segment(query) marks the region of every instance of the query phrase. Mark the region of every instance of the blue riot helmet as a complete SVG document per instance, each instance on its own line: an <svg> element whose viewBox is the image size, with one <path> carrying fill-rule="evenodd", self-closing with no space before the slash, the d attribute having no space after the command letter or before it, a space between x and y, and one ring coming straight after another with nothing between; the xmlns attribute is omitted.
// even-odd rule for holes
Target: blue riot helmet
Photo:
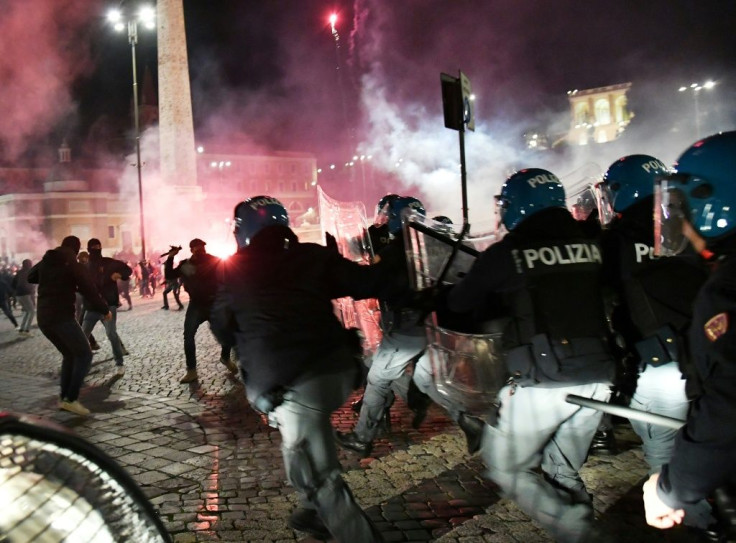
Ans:
<svg viewBox="0 0 736 543"><path fill-rule="evenodd" d="M234 209L234 233L239 249L249 245L253 237L265 227L275 225L289 226L289 221L287 211L281 202L275 198L268 196L256 196L239 203Z"/></svg>
<svg viewBox="0 0 736 543"><path fill-rule="evenodd" d="M528 168L515 173L506 180L496 201L502 223L510 232L515 228L525 219L544 209L555 207L566 208L565 193L563 185L555 175L547 170L536 168Z"/></svg>
<svg viewBox="0 0 736 543"><path fill-rule="evenodd" d="M454 224L453 223L453 221L448 217L443 215L439 215L432 218L432 220L438 223L445 225L445 226Z"/></svg>
<svg viewBox="0 0 736 543"><path fill-rule="evenodd" d="M623 157L612 164L604 175L602 184L600 185L601 195L600 201L608 208L599 210L602 218L613 217L614 213L621 213L637 202L652 195L654 191L654 183L656 179L669 173L669 170L663 162L652 156L641 154L636 154Z"/></svg>
<svg viewBox="0 0 736 543"><path fill-rule="evenodd" d="M389 202L388 207L388 222L389 234L396 235L401 231L402 225L402 221L405 215L412 211L425 216L425 209L422 203L417 198L411 197L397 197Z"/></svg>
<svg viewBox="0 0 736 543"><path fill-rule="evenodd" d="M655 251L661 255L676 254L683 245L683 237L687 234L688 224L710 245L736 232L736 130L714 135L696 142L681 155L675 164L674 172L658 180L655 187Z"/></svg>
<svg viewBox="0 0 736 543"><path fill-rule="evenodd" d="M392 194L387 194L380 199L376 207L376 211L374 219L374 225L378 226L382 226L388 222L388 216L389 204L399 197L397 194L390 193Z"/></svg>

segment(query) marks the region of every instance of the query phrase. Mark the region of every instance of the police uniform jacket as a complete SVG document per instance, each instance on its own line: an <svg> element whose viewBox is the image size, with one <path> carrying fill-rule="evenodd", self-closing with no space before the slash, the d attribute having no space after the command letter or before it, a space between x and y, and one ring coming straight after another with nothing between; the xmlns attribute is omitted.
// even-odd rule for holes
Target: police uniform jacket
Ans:
<svg viewBox="0 0 736 543"><path fill-rule="evenodd" d="M206 253L200 253L181 261L177 267L173 269L173 255L168 257L165 263L165 277L181 278L183 286L190 296L190 302L198 306L207 307L211 306L217 291L217 270L221 260L216 256Z"/></svg>
<svg viewBox="0 0 736 543"><path fill-rule="evenodd" d="M660 258L654 257L652 208L654 200L650 197L636 203L612 222L610 228L603 232L601 239L605 283L615 295L612 321L614 329L622 335L629 350L638 356L642 365L649 364L656 366L675 360L679 362L683 373L687 373L684 340L690 323L694 298L708 276L708 271L702 259L690 249L678 256Z"/></svg>
<svg viewBox="0 0 736 543"><path fill-rule="evenodd" d="M108 313L108 305L100 295L90 277L87 267L77 262L75 253L67 247L60 247L47 251L41 260L31 268L28 277L30 283L38 284L37 317L40 326L52 325L67 320L75 320L76 291L82 294L90 309L103 314Z"/></svg>
<svg viewBox="0 0 736 543"><path fill-rule="evenodd" d="M485 304L497 303L498 295L510 320L504 329L503 342L509 369L525 386L547 382L578 384L609 381L613 376L614 364L607 345L607 330L601 290L601 254L597 242L585 234L570 213L565 208L550 208L538 212L526 219L500 241L486 249L478 258L464 279L453 287L447 298L449 309L456 312L472 311ZM547 360L557 360L556 368L541 371L517 366L532 365Z"/></svg>
<svg viewBox="0 0 736 543"><path fill-rule="evenodd" d="M123 261L107 257L97 256L90 251L90 257L87 265L91 278L100 294L110 307L119 307L120 305L117 281L112 278L112 274L116 273L120 274L122 280L129 280L133 270ZM85 310L94 310L89 301L85 298Z"/></svg>
<svg viewBox="0 0 736 543"><path fill-rule="evenodd" d="M233 327L239 350L239 361L249 399L252 403L263 394L281 388L286 388L304 375L327 374L343 370L352 360L337 360L326 355L341 347L349 347L355 336L344 329L336 316L331 300L338 297L351 296L357 299L372 297L372 267L360 265L343 258L336 250L312 243L300 243L291 229L281 226L270 226L260 231L245 248L223 262L220 275L222 282L212 309L211 324L216 335L226 335L228 327Z"/></svg>
<svg viewBox="0 0 736 543"><path fill-rule="evenodd" d="M418 293L412 289L407 262L407 257L403 235L397 235L378 253L378 261L375 265L371 266L376 287L375 296L381 302L382 312L382 325L384 333L397 332L407 335L425 335L425 329L419 322L423 313L418 307L421 303Z"/></svg>
<svg viewBox="0 0 736 543"><path fill-rule="evenodd" d="M370 225L367 231L370 240L373 253L378 255L389 243L391 238L389 233L388 224L384 224L379 226L375 225Z"/></svg>
<svg viewBox="0 0 736 543"><path fill-rule="evenodd" d="M658 495L669 507L680 508L685 504L694 503L709 496L718 488L736 485L736 469L732 458L736 447L736 329L736 239L732 241L731 253L716 268L696 297L692 323L689 334L694 365L701 382L702 393L694 402L686 424L677 434L673 454L669 464L663 466L658 484Z"/></svg>

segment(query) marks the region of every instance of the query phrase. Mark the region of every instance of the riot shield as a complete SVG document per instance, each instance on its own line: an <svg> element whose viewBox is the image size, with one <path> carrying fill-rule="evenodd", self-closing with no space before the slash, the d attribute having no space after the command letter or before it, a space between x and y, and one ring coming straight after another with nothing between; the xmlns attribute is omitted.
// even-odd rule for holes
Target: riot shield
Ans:
<svg viewBox="0 0 736 543"><path fill-rule="evenodd" d="M497 394L508 378L501 345L502 334L467 334L445 328L438 320L437 313L432 313L425 322L430 357L435 385L438 391L463 407L465 411L482 415L487 413L496 401ZM462 228L454 225L444 225L418 215L410 215L405 222L404 232L407 250L407 261L414 288L418 290L435 286L439 283L452 284L460 280L469 270L479 253L497 239L493 233L476 236L461 237Z"/></svg>
<svg viewBox="0 0 736 543"><path fill-rule="evenodd" d="M365 208L362 202L339 202L329 196L318 186L320 221L323 234L329 233L335 237L340 254L348 259L361 264L369 264L373 256L370 238L367 233L367 222ZM380 343L382 336L380 325L380 308L377 300L371 299L357 301L350 298L342 298L335 301L336 313L346 328L359 328L363 335L363 346L366 356L372 355Z"/></svg>

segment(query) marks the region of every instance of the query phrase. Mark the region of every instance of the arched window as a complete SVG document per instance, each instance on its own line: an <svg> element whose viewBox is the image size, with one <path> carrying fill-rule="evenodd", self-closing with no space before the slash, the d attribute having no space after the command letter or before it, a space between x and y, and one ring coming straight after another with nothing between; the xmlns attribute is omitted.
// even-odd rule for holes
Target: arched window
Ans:
<svg viewBox="0 0 736 543"><path fill-rule="evenodd" d="M615 99L615 113L614 111L615 121L618 123L623 122L627 120L626 105L627 107L627 99L625 95L621 95Z"/></svg>
<svg viewBox="0 0 736 543"><path fill-rule="evenodd" d="M595 115L596 121L598 125L609 124L611 123L610 106L609 102L607 98L601 98L595 101Z"/></svg>
<svg viewBox="0 0 736 543"><path fill-rule="evenodd" d="M588 106L586 102L578 102L575 106L575 125L582 125L589 121L588 120L589 115Z"/></svg>

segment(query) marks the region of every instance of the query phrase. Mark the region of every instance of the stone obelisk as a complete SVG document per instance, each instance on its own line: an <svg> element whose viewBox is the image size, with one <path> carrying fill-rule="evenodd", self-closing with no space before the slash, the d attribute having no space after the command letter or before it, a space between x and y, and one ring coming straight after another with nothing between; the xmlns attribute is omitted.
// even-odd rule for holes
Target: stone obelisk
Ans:
<svg viewBox="0 0 736 543"><path fill-rule="evenodd" d="M197 183L196 157L188 64L184 18L183 0L157 0L157 25L159 104L160 172L164 186L174 187L178 193L202 193Z"/></svg>

